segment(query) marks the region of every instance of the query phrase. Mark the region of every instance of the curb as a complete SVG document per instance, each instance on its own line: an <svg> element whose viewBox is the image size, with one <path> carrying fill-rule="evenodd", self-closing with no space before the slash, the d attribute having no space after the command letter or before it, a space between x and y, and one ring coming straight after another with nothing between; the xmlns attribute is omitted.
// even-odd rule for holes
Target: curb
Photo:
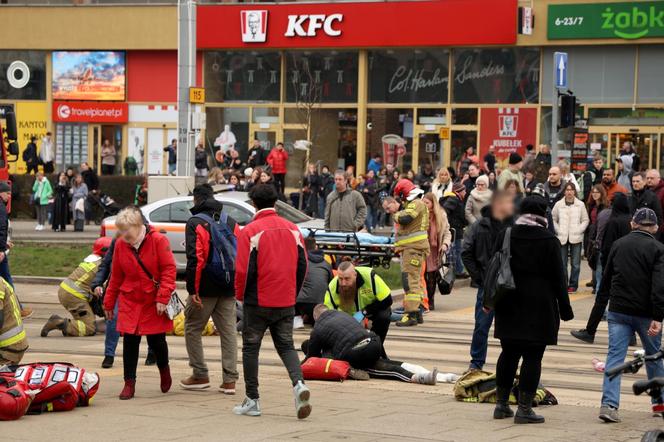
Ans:
<svg viewBox="0 0 664 442"><path fill-rule="evenodd" d="M59 285L65 277L46 277L40 276L12 275L13 282L24 284L34 284L55 285ZM176 289L186 289L186 281L176 281Z"/></svg>

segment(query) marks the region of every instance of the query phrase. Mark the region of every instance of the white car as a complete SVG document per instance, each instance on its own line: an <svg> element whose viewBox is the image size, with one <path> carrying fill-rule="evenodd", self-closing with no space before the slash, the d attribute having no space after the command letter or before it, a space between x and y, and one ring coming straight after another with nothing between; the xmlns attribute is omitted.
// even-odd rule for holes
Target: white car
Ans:
<svg viewBox="0 0 664 442"><path fill-rule="evenodd" d="M141 207L143 214L153 228L168 237L175 259L178 272L183 272L186 268L185 239L185 224L191 216L190 210L193 205L193 196L181 196L161 200ZM223 212L238 222L239 226L244 226L251 221L256 211L248 197L248 192L227 191L214 194L215 198L223 204ZM276 208L278 214L288 220L301 227L323 228L323 220L314 219L289 205L281 201L277 201ZM117 229L115 225L115 217L108 217L103 220L101 226L101 236L115 236Z"/></svg>

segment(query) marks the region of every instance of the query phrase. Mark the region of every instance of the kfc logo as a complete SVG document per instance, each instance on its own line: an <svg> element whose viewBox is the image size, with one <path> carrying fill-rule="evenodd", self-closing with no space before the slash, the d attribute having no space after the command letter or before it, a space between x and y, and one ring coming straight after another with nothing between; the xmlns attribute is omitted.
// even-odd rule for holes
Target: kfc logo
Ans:
<svg viewBox="0 0 664 442"><path fill-rule="evenodd" d="M518 124L518 116L515 114L518 113L518 109L506 109L507 114L500 114L498 118L499 120L499 137L505 137L512 138L517 136ZM509 114L510 110L514 112L513 114Z"/></svg>
<svg viewBox="0 0 664 442"><path fill-rule="evenodd" d="M334 27L335 22L339 23L343 21L343 15L338 13L327 16L322 14L300 15L289 15L287 29L284 36L289 37L315 37L320 28L327 36L336 37L341 35L341 30Z"/></svg>
<svg viewBox="0 0 664 442"><path fill-rule="evenodd" d="M266 42L267 34L267 30L268 10L252 10L250 11L241 11L241 19L242 41L245 43L262 43Z"/></svg>
<svg viewBox="0 0 664 442"><path fill-rule="evenodd" d="M63 105L59 105L57 109L57 113L58 117L62 120L67 120L71 115L71 109L68 105L62 104Z"/></svg>

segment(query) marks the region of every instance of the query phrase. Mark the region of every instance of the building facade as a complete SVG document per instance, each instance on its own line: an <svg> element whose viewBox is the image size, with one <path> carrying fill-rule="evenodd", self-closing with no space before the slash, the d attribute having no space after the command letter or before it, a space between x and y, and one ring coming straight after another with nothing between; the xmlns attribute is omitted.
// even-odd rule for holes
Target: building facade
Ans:
<svg viewBox="0 0 664 442"><path fill-rule="evenodd" d="M664 1L609 2L566 0L453 0L403 2L246 4L200 5L197 10L197 40L200 83L206 90L206 130L200 135L212 152L233 134L236 148L243 154L255 139L268 149L281 140L288 146L303 138L312 141L311 159L332 168L353 165L362 172L371 154L381 153L403 170L418 169L424 164L454 165L469 146L478 149L480 156L493 144L503 162L512 150L523 153L526 145L551 142L551 105L554 77L553 52L568 53L568 86L580 103L578 116L584 123L586 155L598 151L611 163L625 140L634 142L643 167L664 168ZM41 7L0 6L10 28L0 53L0 104L14 104L25 135L53 130L64 165L86 157L100 165L103 140L108 138L117 146L119 166L130 155L141 161L141 173L163 173L163 149L175 133L177 9L172 5L117 6ZM122 52L125 64L124 98L120 100L66 99L55 89L53 60L56 55L90 50ZM22 88L9 87L2 78L15 60L24 60L37 74ZM81 108L80 115L116 115L119 120L64 121L58 110L62 105ZM575 134L561 130L561 154L571 156ZM302 170L304 152L294 151L288 169ZM19 32L28 23L43 32ZM94 112L95 106L110 106L114 112ZM52 32L52 22L63 23Z"/></svg>

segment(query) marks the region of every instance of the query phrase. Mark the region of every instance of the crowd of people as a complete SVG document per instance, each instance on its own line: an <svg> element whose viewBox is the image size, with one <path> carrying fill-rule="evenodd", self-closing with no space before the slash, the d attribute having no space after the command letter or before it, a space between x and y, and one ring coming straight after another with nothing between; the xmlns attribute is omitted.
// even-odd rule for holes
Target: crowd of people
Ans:
<svg viewBox="0 0 664 442"><path fill-rule="evenodd" d="M581 259L584 254L595 276L588 286L598 294L586 328L571 333L582 341L593 342L597 325L608 308L609 340L608 369L623 362L631 336L637 333L648 355L659 350L664 309L664 249L661 225L664 184L657 170L633 171L638 156L627 148L621 154L620 178L629 166L629 187L618 183L612 168L604 168L604 160L598 154L578 178L572 176L565 160L554 164L547 146L528 148L525 159L513 152L505 169L500 171L492 148L481 162L470 148L454 169L425 167L419 175L390 173L378 154L372 158L366 176L355 178L344 169L332 173L328 193L322 198L322 178L313 167L308 170L308 208L323 216L326 230L355 232L379 227L382 214L395 225L395 249L399 254L404 293L402 311L395 322L397 327L412 327L423 323L423 312L435 309L442 265L477 288L474 327L469 350L469 370L484 370L490 329L495 320L494 334L502 346L496 369L496 419L512 418L519 424L545 422L532 408L546 347L557 343L560 322L574 319L569 295L578 290ZM292 339L296 316L314 327L304 348L305 358L330 357L346 361L369 376L429 384L436 383L437 370L416 374L388 356L385 346L394 317L390 287L373 269L342 260L333 268L310 235L306 239L295 225L277 215L274 205L284 192L282 170L288 155L281 145L269 161L273 174L254 167L248 193L257 213L242 230L232 218L225 216L210 184L199 184L193 191L194 204L185 228L187 299L184 310L186 346L193 374L179 381L180 388L193 390L211 387L200 334L211 317L220 335L223 374L220 392L233 395L238 377L235 330L238 300L241 304L242 358L246 398L233 412L258 417L261 413L258 385L258 354L267 329L292 382L297 418L306 418L311 412L310 395ZM146 336L152 361L160 371L160 390L166 394L172 386L166 334L172 327L171 310L175 285L175 263L166 238L149 225L138 208L131 205L117 215L118 239L96 244L92 254L60 285L59 299L73 319L52 316L42 330L42 337L57 329L67 336L83 336L95 333L93 302L103 295L103 314L106 319L106 349L103 367L111 368L119 333L123 334L124 387L119 396L123 400L134 398L140 337ZM605 378L599 418L606 422L618 422L620 378ZM499 255L507 256L514 287L499 299L491 280L493 262ZM508 403L516 378L518 382L518 408L515 414ZM661 361L648 364L648 377L664 374ZM392 175L388 191L378 186ZM0 347L0 364L10 360ZM0 249L2 240L2 214L0 209Z"/></svg>

